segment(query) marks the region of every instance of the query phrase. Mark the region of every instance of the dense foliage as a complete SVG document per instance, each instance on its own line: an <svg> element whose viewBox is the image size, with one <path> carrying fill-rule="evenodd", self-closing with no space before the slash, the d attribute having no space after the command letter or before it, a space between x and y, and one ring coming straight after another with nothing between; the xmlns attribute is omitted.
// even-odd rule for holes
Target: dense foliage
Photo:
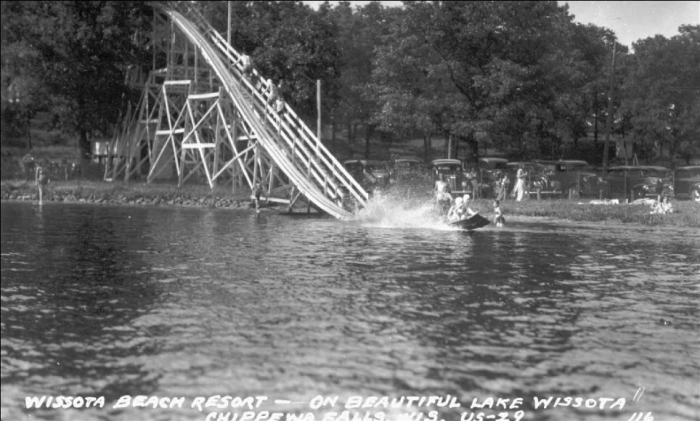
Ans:
<svg viewBox="0 0 700 421"><path fill-rule="evenodd" d="M467 156L475 158L485 146L496 147L517 158L561 158L564 145L592 135L597 141L604 130L609 105L612 133L636 143L640 154L662 149L672 156L688 160L700 151L700 26L681 26L679 35L669 39L659 36L637 42L632 53L618 43L609 29L574 22L567 6L553 1L481 2L406 2L403 7L385 7L377 1L360 6L349 2L325 3L315 10L301 2L255 2L196 2L202 12L225 37L228 31L228 5L232 7L231 39L235 48L251 55L259 71L276 82L284 81L282 94L308 122L316 117L316 80L322 80L324 123L332 126L332 137L342 130L350 144L362 137L366 156L373 136L392 142L420 136L425 140L425 156L430 156L434 135L451 139L450 147L468 149ZM151 24L152 11L146 2L16 1L2 3L2 125L21 134L36 111L47 110L67 129L77 134L86 153L91 135L108 135L118 120L121 103L134 93L123 83L127 67L148 64L150 55L147 37L137 36ZM613 67L613 50L617 56Z"/></svg>

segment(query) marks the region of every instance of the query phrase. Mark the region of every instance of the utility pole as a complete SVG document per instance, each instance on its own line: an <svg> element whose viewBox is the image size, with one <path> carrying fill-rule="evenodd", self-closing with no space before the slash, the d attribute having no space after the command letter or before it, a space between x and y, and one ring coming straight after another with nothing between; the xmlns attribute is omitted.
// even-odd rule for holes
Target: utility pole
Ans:
<svg viewBox="0 0 700 421"><path fill-rule="evenodd" d="M228 16L227 37L227 41L228 45L231 45L231 30L232 12L232 8L231 1L227 1L228 9Z"/></svg>
<svg viewBox="0 0 700 421"><path fill-rule="evenodd" d="M616 53L616 42L613 42L612 63L611 69L609 77L609 83L608 100L606 122L606 134L604 146L603 169L603 174L607 176L608 162L608 154L610 138L610 134L612 122L612 114L613 92L614 77Z"/></svg>
<svg viewBox="0 0 700 421"><path fill-rule="evenodd" d="M322 135L321 104L321 80L317 79L316 83L317 89L317 136L320 143L321 141Z"/></svg>

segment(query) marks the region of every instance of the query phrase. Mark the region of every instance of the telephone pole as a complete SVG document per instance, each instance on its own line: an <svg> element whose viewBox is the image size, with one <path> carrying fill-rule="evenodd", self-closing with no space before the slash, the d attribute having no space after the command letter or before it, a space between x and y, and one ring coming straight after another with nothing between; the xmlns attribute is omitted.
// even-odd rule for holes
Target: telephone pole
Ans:
<svg viewBox="0 0 700 421"><path fill-rule="evenodd" d="M603 174L607 175L608 164L608 160L610 136L612 121L612 113L613 93L614 77L616 53L616 43L617 42L613 41L612 64L609 79L608 102L607 108L606 125L606 133L604 146L603 169Z"/></svg>

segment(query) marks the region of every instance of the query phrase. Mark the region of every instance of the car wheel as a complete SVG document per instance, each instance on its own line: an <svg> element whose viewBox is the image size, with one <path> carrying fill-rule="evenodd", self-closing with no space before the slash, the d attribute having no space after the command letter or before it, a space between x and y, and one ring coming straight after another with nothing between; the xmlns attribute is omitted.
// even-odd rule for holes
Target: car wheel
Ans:
<svg viewBox="0 0 700 421"><path fill-rule="evenodd" d="M690 195L691 200L695 201L696 202L700 202L700 187L696 187L691 190Z"/></svg>

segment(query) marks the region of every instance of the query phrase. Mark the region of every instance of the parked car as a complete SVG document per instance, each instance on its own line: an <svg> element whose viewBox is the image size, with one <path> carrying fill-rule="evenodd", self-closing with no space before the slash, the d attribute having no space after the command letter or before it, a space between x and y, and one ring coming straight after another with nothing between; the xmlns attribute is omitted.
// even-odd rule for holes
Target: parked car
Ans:
<svg viewBox="0 0 700 421"><path fill-rule="evenodd" d="M641 198L650 197L654 198L660 195L673 193L672 176L672 172L668 168L657 166L616 166L608 169L608 173L604 178L610 185L610 196L630 198L632 200Z"/></svg>
<svg viewBox="0 0 700 421"><path fill-rule="evenodd" d="M388 186L390 182L390 172L388 169L386 164L380 161L366 160L346 160L343 164L346 169L358 182L361 186L367 190L372 190L378 188L383 188Z"/></svg>
<svg viewBox="0 0 700 421"><path fill-rule="evenodd" d="M398 182L410 182L425 181L425 166L423 161L417 158L411 157L401 157L396 159L395 158L393 172L394 179Z"/></svg>
<svg viewBox="0 0 700 421"><path fill-rule="evenodd" d="M677 168L674 172L673 181L673 193L676 198L689 199L700 203L700 165L695 166L685 166Z"/></svg>
<svg viewBox="0 0 700 421"><path fill-rule="evenodd" d="M457 159L436 159L431 162L431 168L433 175L433 181L436 181L442 174L448 183L450 188L453 193L462 194L466 192L462 185L462 183L465 179L463 171L462 161Z"/></svg>
<svg viewBox="0 0 700 421"><path fill-rule="evenodd" d="M551 191L555 194L559 193L565 197L571 195L585 197L597 197L602 196L607 197L610 193L610 184L599 174L595 171L594 167L585 161L581 160L561 160L553 161L535 160L544 166L547 183Z"/></svg>

